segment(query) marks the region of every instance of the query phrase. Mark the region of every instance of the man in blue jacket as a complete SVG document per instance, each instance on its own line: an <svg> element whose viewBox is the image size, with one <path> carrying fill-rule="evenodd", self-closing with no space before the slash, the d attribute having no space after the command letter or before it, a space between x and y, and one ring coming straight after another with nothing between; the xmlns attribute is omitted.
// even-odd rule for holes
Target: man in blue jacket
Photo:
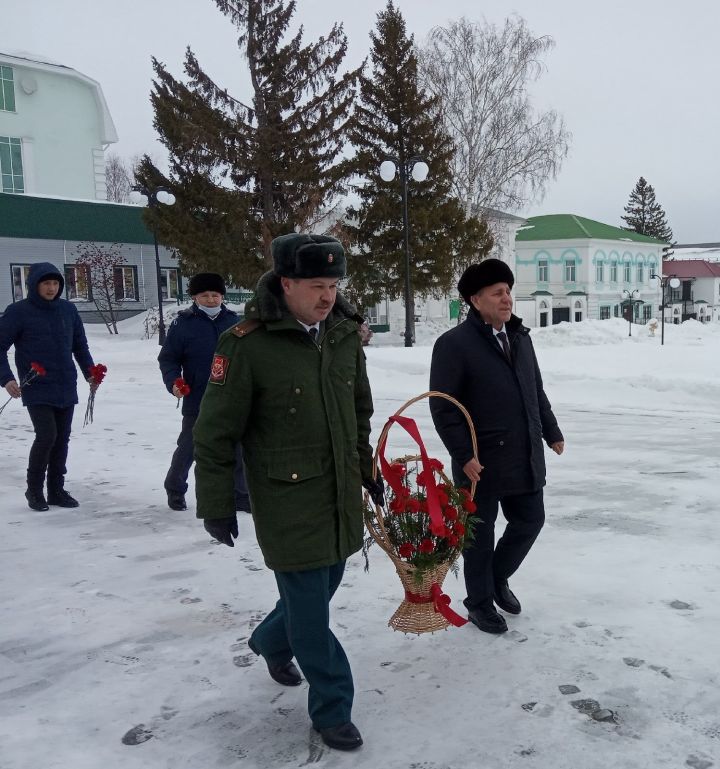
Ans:
<svg viewBox="0 0 720 769"><path fill-rule="evenodd" d="M27 408L35 431L35 440L31 447L27 472L26 498L31 509L41 511L48 510L48 504L64 507L77 507L79 503L64 488L68 450L74 407L78 400L76 362L92 387L89 371L93 365L82 321L75 305L60 297L64 287L63 274L52 263L37 263L30 268L27 282L28 294L27 298L9 305L0 321L0 383L12 398L20 397ZM45 375L36 377L22 388L17 381L22 382L31 370L31 363L40 364L45 370ZM14 377L8 361L7 353L11 345L15 345L15 360L18 378ZM46 500L44 493L46 475L48 494Z"/></svg>
<svg viewBox="0 0 720 769"><path fill-rule="evenodd" d="M215 349L220 334L239 322L238 315L223 304L226 289L222 276L214 273L197 273L189 282L188 293L194 301L191 307L181 311L171 325L158 357L163 380L168 391L178 398L183 398L182 411L182 427L164 484L170 509L186 510L187 477L193 461L193 429L210 374ZM250 503L244 476L241 447L237 446L235 484L236 510L250 511ZM185 397L175 384L177 378L183 378L191 390Z"/></svg>
<svg viewBox="0 0 720 769"><path fill-rule="evenodd" d="M477 506L473 542L463 553L469 618L482 632L502 633L508 630L504 617L497 612L494 605L511 614L519 614L522 606L507 584L531 548L544 523L543 488L546 480L543 441L558 455L563 453L564 440L546 395L528 328L512 312L513 273L508 265L497 259L488 259L467 268L457 285L460 294L470 307L466 320L437 339L432 355L430 389L452 395L470 412L477 438L479 460L474 458L469 430L461 412L447 400L431 398L430 406L434 424L452 459L454 482L465 485L477 481L474 500ZM508 524L496 545L493 533L499 505Z"/></svg>

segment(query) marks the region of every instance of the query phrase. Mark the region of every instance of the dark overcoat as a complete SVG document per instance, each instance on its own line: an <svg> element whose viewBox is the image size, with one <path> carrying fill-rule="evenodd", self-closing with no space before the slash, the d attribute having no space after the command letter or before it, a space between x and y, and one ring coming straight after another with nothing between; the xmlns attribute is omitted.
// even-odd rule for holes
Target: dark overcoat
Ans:
<svg viewBox="0 0 720 769"><path fill-rule="evenodd" d="M0 387L15 379L20 383L30 371L33 362L43 365L46 375L36 377L22 389L22 401L24 405L48 405L64 409L78 402L76 361L85 379L89 378L89 370L93 365L82 321L75 305L61 297L64 285L61 271L51 263L38 263L31 266L27 280L28 298L9 304L0 320ZM60 275L60 290L55 298L49 302L38 295L37 288L40 279L51 274ZM7 352L14 344L17 379L8 364Z"/></svg>
<svg viewBox="0 0 720 769"><path fill-rule="evenodd" d="M214 353L220 334L238 322L238 315L223 305L217 317L213 320L193 303L191 307L181 311L169 327L167 336L158 357L161 373L168 392L172 393L174 381L181 376L191 388L189 394L182 399L182 415L197 415L202 397L206 388Z"/></svg>
<svg viewBox="0 0 720 769"><path fill-rule="evenodd" d="M372 477L372 451L369 441L372 400L358 327L362 319L340 294L325 322L322 337L316 342L289 312L283 300L279 280L270 272L260 279L254 298L246 305L246 320L220 337L213 369L194 430L197 517L218 518L235 515L233 476L236 444L241 442L257 538L268 567L277 571L301 571L336 564L361 548L363 539L362 477Z"/></svg>
<svg viewBox="0 0 720 769"><path fill-rule="evenodd" d="M542 439L549 445L564 440L543 387L542 379L528 330L514 314L506 325L511 351L511 362L507 359L493 334L492 325L486 324L472 307L466 320L437 339L432 355L430 388L451 395L464 405L471 416L478 440L478 457L483 469L475 494L500 497L536 491L545 485L545 461ZM453 461L453 473L456 483L470 483L461 468L472 458L471 438L465 418L453 404L441 398L430 398L430 408L435 426Z"/></svg>

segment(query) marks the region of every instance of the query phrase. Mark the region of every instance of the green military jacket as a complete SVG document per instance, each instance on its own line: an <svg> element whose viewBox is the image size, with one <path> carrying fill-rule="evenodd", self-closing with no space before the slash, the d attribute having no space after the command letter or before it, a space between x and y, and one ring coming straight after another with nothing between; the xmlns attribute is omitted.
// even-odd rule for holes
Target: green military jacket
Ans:
<svg viewBox="0 0 720 769"><path fill-rule="evenodd" d="M373 406L355 310L340 294L324 325L324 334L316 343L286 309L278 279L269 272L260 279L255 296L246 307L246 320L224 333L219 340L211 374L194 430L197 517L218 518L235 515L234 490L235 444L242 443L257 538L268 567L277 571L299 571L331 565L351 555L362 547L363 524L361 479L372 475L372 450L368 439Z"/></svg>

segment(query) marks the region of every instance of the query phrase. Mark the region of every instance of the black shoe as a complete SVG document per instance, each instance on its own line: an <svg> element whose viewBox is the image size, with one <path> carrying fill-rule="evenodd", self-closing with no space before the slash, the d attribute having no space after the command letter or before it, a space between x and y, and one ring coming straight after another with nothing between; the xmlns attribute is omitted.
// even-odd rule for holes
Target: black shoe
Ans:
<svg viewBox="0 0 720 769"><path fill-rule="evenodd" d="M510 589L506 580L496 583L495 588L494 601L497 606L508 613L516 615L521 613L521 605L517 598Z"/></svg>
<svg viewBox="0 0 720 769"><path fill-rule="evenodd" d="M282 664L276 665L272 665L266 660L268 671L272 679L278 683L285 686L297 686L302 682L302 678L296 666L292 661ZM262 656L251 640L248 640L248 645L252 652L259 656Z"/></svg>
<svg viewBox="0 0 720 769"><path fill-rule="evenodd" d="M55 490L49 490L47 500L48 504L67 508L75 508L79 506L79 502L63 489L57 489Z"/></svg>
<svg viewBox="0 0 720 769"><path fill-rule="evenodd" d="M26 490L25 495L30 509L37 511L45 511L49 510L48 504L44 497L43 493L39 491Z"/></svg>
<svg viewBox="0 0 720 769"><path fill-rule="evenodd" d="M168 492L168 506L173 510L179 511L183 511L187 509L187 507L184 494L173 492Z"/></svg>
<svg viewBox="0 0 720 769"><path fill-rule="evenodd" d="M506 632L508 629L505 619L496 611L494 607L480 608L468 612L468 617L469 621L476 625L481 630L488 633L499 634Z"/></svg>
<svg viewBox="0 0 720 769"><path fill-rule="evenodd" d="M352 722L349 722L338 726L322 728L313 727L321 736L324 743L330 747L335 749L348 751L356 749L362 745L363 741L358 729Z"/></svg>

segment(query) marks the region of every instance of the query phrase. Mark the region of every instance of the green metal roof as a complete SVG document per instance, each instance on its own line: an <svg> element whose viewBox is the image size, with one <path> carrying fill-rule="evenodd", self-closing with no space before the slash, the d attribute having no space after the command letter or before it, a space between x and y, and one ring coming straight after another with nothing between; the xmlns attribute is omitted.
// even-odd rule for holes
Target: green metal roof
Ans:
<svg viewBox="0 0 720 769"><path fill-rule="evenodd" d="M112 203L39 197L20 194L0 193L0 237L124 243L153 244L153 235L144 225L142 215L144 208L137 206L116 204Z"/></svg>
<svg viewBox="0 0 720 769"><path fill-rule="evenodd" d="M664 244L664 241L582 217L570 214L558 214L527 218L527 225L518 230L515 240L519 242L528 241L598 239L606 240L629 241L658 244Z"/></svg>

